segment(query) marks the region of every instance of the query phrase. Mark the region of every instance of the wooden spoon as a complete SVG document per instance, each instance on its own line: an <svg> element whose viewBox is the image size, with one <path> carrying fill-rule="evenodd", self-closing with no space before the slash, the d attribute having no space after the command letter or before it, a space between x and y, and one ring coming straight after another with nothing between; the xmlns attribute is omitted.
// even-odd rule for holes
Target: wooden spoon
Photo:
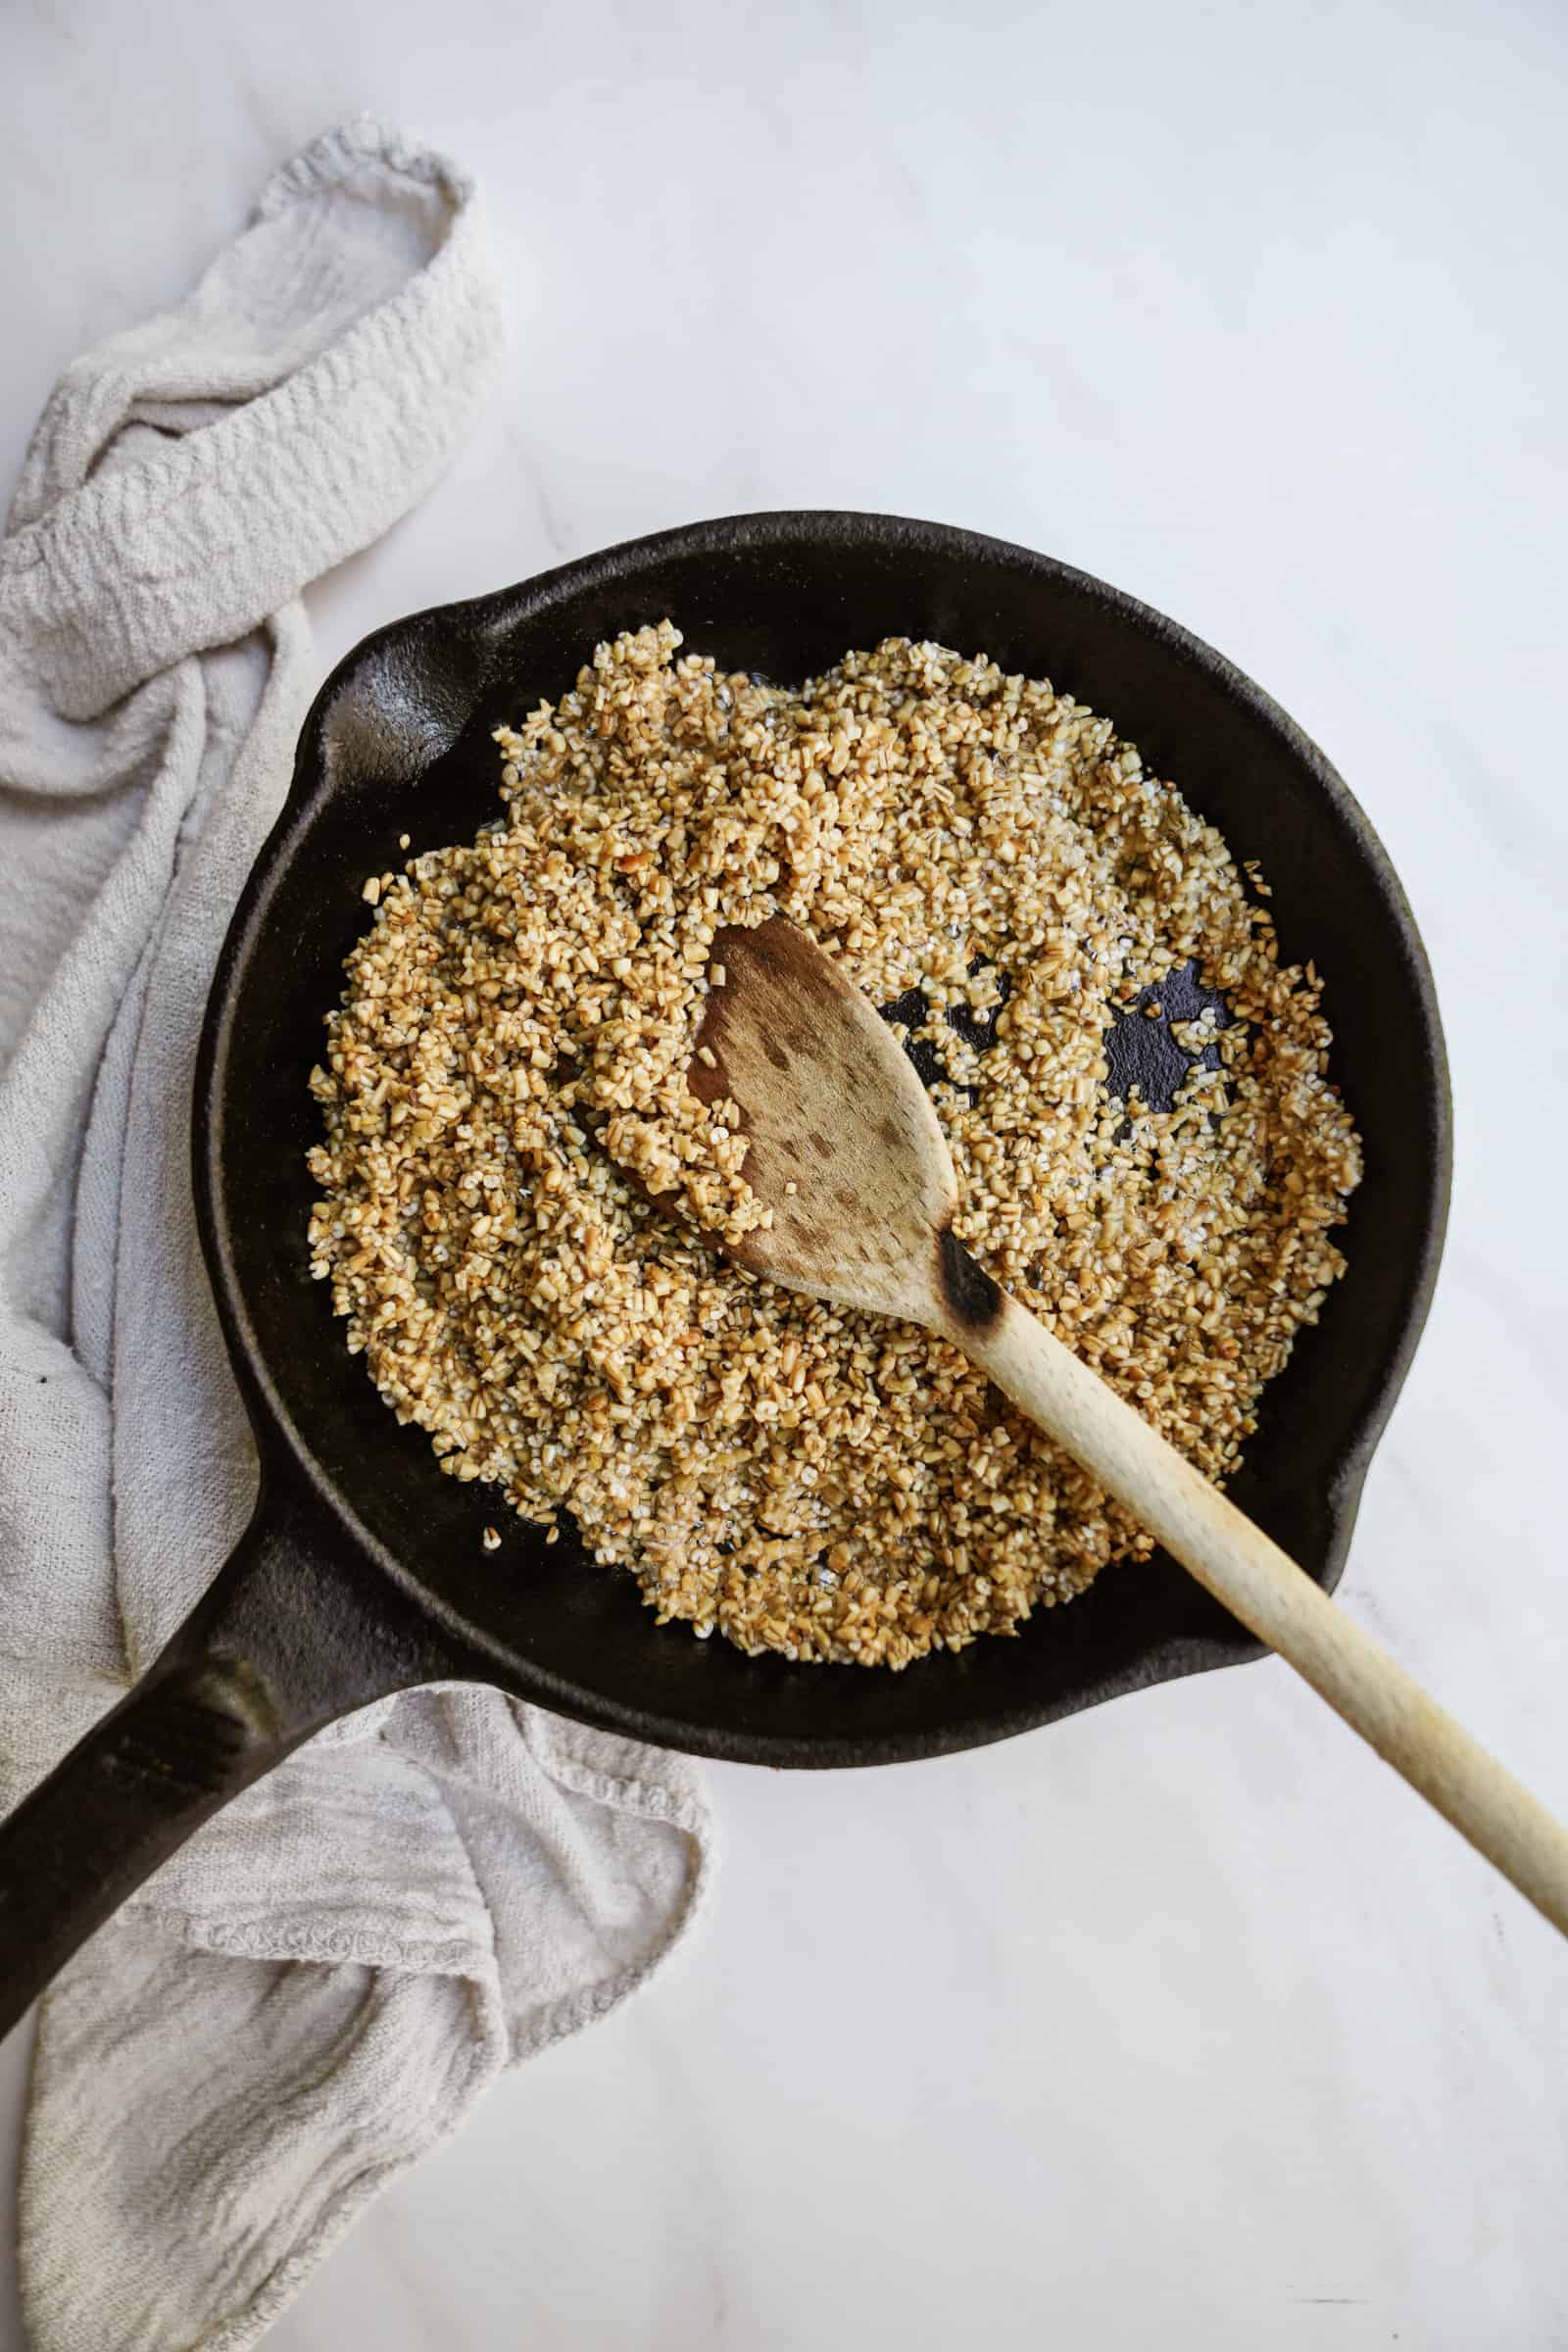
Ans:
<svg viewBox="0 0 1568 2352"><path fill-rule="evenodd" d="M1563 1933L1568 1934L1568 1832L1263 1534L1133 1409L984 1271L952 1230L958 1193L953 1163L926 1091L886 1023L821 950L782 917L754 928L722 930L712 951L726 977L708 1001L688 1082L703 1100L734 1099L750 1142L743 1173L772 1221L729 1252L740 1264L794 1291L919 1324L957 1345L1034 1421L1068 1450L1238 1619L1285 1659Z"/></svg>

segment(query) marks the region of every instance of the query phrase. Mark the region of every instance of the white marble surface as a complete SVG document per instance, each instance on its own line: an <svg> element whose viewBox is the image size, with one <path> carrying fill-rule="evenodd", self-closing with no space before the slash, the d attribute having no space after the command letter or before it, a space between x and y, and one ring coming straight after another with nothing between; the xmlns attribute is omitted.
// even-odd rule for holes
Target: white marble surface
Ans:
<svg viewBox="0 0 1568 2352"><path fill-rule="evenodd" d="M525 0L13 1L0 31L6 365L0 386L0 469L9 475L55 371L78 347L180 291L280 157L362 104L446 144L482 177L514 288L516 335L505 394L454 475L421 512L316 595L322 666L376 621L692 515L793 503L885 508L968 522L1065 556L1181 616L1267 685L1338 760L1400 866L1433 953L1454 1062L1459 1162L1448 1255L1429 1334L1371 1480L1343 1599L1561 1809L1568 1809L1561 1382L1568 1296L1555 1230L1568 1152L1562 959L1565 435L1566 18L1551 0L1324 0L1318 5L801 0L787 10ZM279 2351L802 2352L839 2344L1196 2352L1547 2352L1568 2342L1568 1957L1558 1940L1272 1663L1147 1695L975 1756L855 1778L711 1772L728 1860L706 1929L630 2008L507 2082L464 2135L375 2208L269 2339ZM16 2139L24 2058L0 2055L0 2174ZM10 2282L0 2275L0 2352L22 2345Z"/></svg>

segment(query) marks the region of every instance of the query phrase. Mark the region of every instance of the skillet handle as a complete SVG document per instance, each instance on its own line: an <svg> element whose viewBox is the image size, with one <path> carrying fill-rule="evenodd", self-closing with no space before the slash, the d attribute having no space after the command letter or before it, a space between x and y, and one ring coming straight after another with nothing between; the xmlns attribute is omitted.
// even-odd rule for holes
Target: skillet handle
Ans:
<svg viewBox="0 0 1568 2352"><path fill-rule="evenodd" d="M200 1826L324 1724L392 1691L466 1671L464 1662L374 1569L312 1533L309 1512L264 1494L250 1526L211 1588L143 1677L0 1826L0 2039L9 2033L74 1951Z"/></svg>

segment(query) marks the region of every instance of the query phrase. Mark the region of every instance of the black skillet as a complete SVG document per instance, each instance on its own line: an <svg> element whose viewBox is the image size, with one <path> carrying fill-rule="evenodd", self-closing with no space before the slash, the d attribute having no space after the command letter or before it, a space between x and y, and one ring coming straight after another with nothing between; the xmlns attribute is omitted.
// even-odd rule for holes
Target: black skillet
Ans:
<svg viewBox="0 0 1568 2352"><path fill-rule="evenodd" d="M588 1559L567 1531L553 1548L479 1489L439 1475L425 1438L383 1407L307 1271L308 1150L318 1123L305 1084L346 953L363 926L362 878L414 851L466 838L498 812L493 725L566 688L597 639L667 615L722 664L792 682L889 633L935 639L1053 681L1112 718L1244 857L1263 860L1285 953L1324 972L1339 1074L1367 1149L1346 1243L1350 1267L1268 1396L1235 1497L1327 1590L1339 1579L1367 1464L1410 1359L1435 1281L1449 1186L1449 1108L1443 1039L1428 967L1403 893L1365 818L1323 756L1249 679L1178 626L1109 587L1040 555L956 529L883 516L807 512L714 520L619 547L496 595L408 617L367 639L327 680L304 727L289 800L245 888L214 978L196 1077L192 1155L199 1222L216 1298L262 1456L255 1521L204 1599L144 1679L0 1829L0 2033L8 2029L79 1942L195 1828L315 1731L378 1696L433 1679L473 1679L601 1727L693 1752L777 1767L890 1763L996 1740L1152 1683L1261 1655L1260 1646L1169 1561L1110 1569L1068 1610L1038 1613L1015 1642L988 1641L895 1675L795 1666L656 1626L629 1578ZM488 1520L506 1530L498 1553L481 1547Z"/></svg>

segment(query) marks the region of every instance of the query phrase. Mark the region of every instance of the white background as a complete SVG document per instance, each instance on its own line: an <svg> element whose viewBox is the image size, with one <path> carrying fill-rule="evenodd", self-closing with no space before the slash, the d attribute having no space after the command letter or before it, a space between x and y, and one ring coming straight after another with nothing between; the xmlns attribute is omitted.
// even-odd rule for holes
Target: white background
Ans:
<svg viewBox="0 0 1568 2352"><path fill-rule="evenodd" d="M505 391L444 488L313 598L323 667L376 621L683 518L771 505L877 507L966 523L1046 549L1132 589L1218 644L1279 698L1339 763L1393 853L1432 950L1454 1061L1459 1164L1448 1255L1430 1331L1370 1482L1343 1600L1565 1812L1568 1575L1563 1537L1564 867L1566 15L1554 2L1101 0L1094 7L830 0L775 7L319 0L11 0L0 34L1 471L10 476L54 375L76 350L180 294L277 163L328 122L367 104L458 156L484 184L516 322ZM1568 1950L1273 1663L1151 1693L975 1756L859 1777L710 1772L727 1865L700 1935L631 2007L505 2082L464 2135L375 2208L274 2332L276 2352L836 2352L837 2346L1203 2352L1545 2352L1568 2343ZM0 2148L15 2142L25 2050L0 2055ZM0 2352L22 2340L0 2272Z"/></svg>

